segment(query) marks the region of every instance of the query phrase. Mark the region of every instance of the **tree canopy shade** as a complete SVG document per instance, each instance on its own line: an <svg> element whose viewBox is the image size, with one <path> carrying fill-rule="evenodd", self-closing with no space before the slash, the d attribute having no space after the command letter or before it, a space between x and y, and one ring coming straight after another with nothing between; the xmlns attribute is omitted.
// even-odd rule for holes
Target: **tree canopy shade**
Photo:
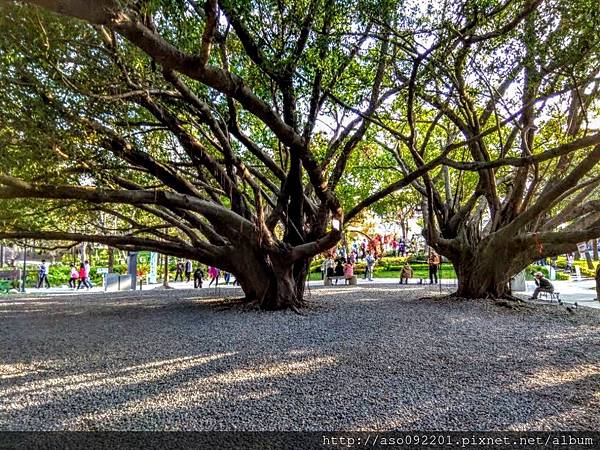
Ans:
<svg viewBox="0 0 600 450"><path fill-rule="evenodd" d="M1 189L6 216L0 237L99 242L125 249L150 249L218 266L236 275L248 299L270 309L301 306L309 259L340 240L342 226L366 208L410 185L425 201L428 242L456 264L461 296L505 295L508 277L534 259L573 248L573 243L600 235L597 198L600 133L594 129L599 85L598 4L588 0L475 0L443 3L399 2L384 0L209 1L204 2L40 0L27 2L5 2L0 20L0 77L5 88L0 94ZM363 163L378 169L368 178L355 169ZM44 220L21 214L22 210L44 211Z"/></svg>
<svg viewBox="0 0 600 450"><path fill-rule="evenodd" d="M373 112L397 92L385 74L392 55L387 41L371 39L371 33L386 34L385 26L375 24L361 5L325 0L286 2L149 2L83 1L32 2L45 10L14 2L3 7L0 74L5 89L1 95L3 153L0 197L6 199L5 225L0 237L100 242L124 249L144 248L213 264L236 275L249 300L257 301L265 308L296 307L302 303L304 281L310 258L334 245L340 239L344 216L336 191L351 155L370 127ZM22 222L23 205L48 213L44 221ZM106 220L84 232L74 224L87 222L100 210ZM405 186L427 170L419 169L398 186Z"/></svg>

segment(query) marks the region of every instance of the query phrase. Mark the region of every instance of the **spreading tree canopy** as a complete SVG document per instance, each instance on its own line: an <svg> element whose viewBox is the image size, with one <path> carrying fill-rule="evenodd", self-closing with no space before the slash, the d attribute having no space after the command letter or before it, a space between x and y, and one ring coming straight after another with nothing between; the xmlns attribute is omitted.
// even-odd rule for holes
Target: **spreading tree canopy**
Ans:
<svg viewBox="0 0 600 450"><path fill-rule="evenodd" d="M385 129L388 150L407 173L426 164L426 160L441 156L442 164L413 183L413 187L423 196L426 227L425 234L429 244L453 262L459 279L458 296L478 297L510 295L508 284L510 277L536 260L574 250L577 242L584 242L600 235L600 26L600 3L586 0L523 1L487 2L471 1L451 6L443 5L411 18L400 16L388 22L390 39L405 51L393 61L391 71L395 84L405 89L378 113Z"/></svg>
<svg viewBox="0 0 600 450"><path fill-rule="evenodd" d="M345 225L365 209L409 186L423 199L427 242L455 263L461 296L505 295L508 278L534 259L572 249L575 243L600 235L598 201L600 138L595 123L599 85L598 4L590 0L471 0L460 2L403 2L386 0L196 1L39 0L2 6L0 45L1 115L0 197L5 209L0 237L99 242L125 249L147 249L213 264L236 275L248 298L268 309L301 306L309 259L336 244ZM361 166L376 169L367 175Z"/></svg>
<svg viewBox="0 0 600 450"><path fill-rule="evenodd" d="M385 26L372 20L369 4L323 0L284 2L166 2L156 1L128 2L34 1L40 8L20 3L4 5L0 22L0 76L5 87L0 95L3 149L0 197L4 199L4 225L0 237L97 242L124 249L145 249L197 260L234 273L248 298L267 308L297 307L301 302L309 258L333 246L340 238L345 216L335 190L344 177L349 160L370 127L374 112L399 91L390 81L387 69L393 56L388 41L371 38L388 33ZM427 170L423 169L395 182L392 190L400 189ZM381 3L378 14L387 15L391 5ZM27 219L29 209L37 216L35 223Z"/></svg>

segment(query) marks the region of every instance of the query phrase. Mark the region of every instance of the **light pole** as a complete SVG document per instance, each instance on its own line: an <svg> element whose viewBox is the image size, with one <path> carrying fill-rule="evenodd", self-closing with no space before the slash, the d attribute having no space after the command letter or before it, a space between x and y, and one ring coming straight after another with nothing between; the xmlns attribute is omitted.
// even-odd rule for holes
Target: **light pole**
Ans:
<svg viewBox="0 0 600 450"><path fill-rule="evenodd" d="M25 284L27 276L27 271L26 267L27 261L27 248L26 241L25 241L23 249L24 253L23 258L23 272L22 277L21 292L25 294Z"/></svg>

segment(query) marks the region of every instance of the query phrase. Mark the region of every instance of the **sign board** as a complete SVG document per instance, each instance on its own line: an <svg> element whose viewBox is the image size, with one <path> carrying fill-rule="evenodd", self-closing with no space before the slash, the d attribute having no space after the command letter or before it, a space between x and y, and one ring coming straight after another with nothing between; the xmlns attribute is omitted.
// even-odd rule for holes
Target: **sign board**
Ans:
<svg viewBox="0 0 600 450"><path fill-rule="evenodd" d="M522 271L514 276L511 280L510 284L511 286L511 290L517 292L522 292L526 291L525 271Z"/></svg>
<svg viewBox="0 0 600 450"><path fill-rule="evenodd" d="M108 268L97 268L96 273L99 274L108 274L109 272Z"/></svg>
<svg viewBox="0 0 600 450"><path fill-rule="evenodd" d="M581 281L581 272L580 267L576 265L575 268L575 277L576 281Z"/></svg>
<svg viewBox="0 0 600 450"><path fill-rule="evenodd" d="M135 278L130 275L121 275L116 273L112 273L105 276L105 280L104 291L126 291L131 290L132 282Z"/></svg>
<svg viewBox="0 0 600 450"><path fill-rule="evenodd" d="M150 255L150 268L148 280L150 284L154 284L157 283L157 270L158 254L155 252L151 252Z"/></svg>
<svg viewBox="0 0 600 450"><path fill-rule="evenodd" d="M578 243L577 246L579 252L581 253L585 253L587 250L587 243L583 242L584 243Z"/></svg>

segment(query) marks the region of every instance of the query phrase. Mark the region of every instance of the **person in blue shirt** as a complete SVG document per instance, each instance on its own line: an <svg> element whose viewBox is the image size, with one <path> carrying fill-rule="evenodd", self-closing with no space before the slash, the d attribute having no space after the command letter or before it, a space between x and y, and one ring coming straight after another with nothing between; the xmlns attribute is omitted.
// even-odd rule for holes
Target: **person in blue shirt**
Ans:
<svg viewBox="0 0 600 450"><path fill-rule="evenodd" d="M42 263L39 269L38 275L39 279L37 287L38 289L42 287L45 283L46 287L46 288L50 288L50 284L48 280L47 274L48 270L45 260L42 260Z"/></svg>

